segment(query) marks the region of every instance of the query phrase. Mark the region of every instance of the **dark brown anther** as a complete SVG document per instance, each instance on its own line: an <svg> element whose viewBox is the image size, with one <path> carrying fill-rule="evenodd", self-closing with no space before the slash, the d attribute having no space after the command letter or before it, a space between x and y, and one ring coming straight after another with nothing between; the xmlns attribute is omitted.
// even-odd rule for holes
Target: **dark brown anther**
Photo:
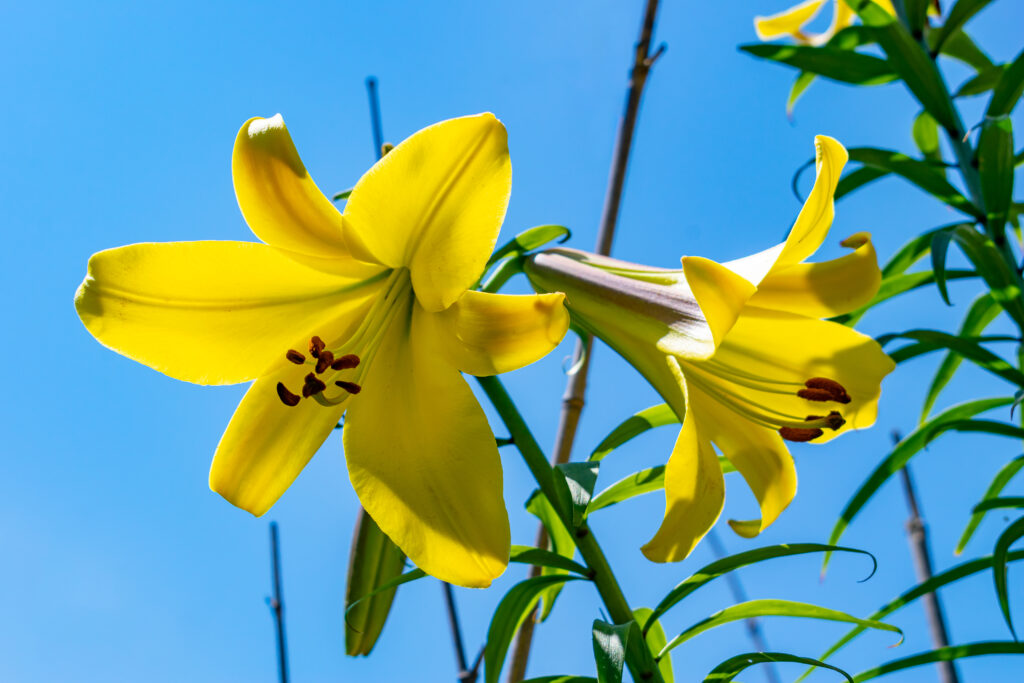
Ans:
<svg viewBox="0 0 1024 683"><path fill-rule="evenodd" d="M309 346L309 353L315 358L319 358L320 351L324 350L326 346L325 342L318 336L313 336L310 341Z"/></svg>
<svg viewBox="0 0 1024 683"><path fill-rule="evenodd" d="M798 391L797 396L811 401L822 402L826 402L834 400L832 394L828 391L824 389L812 388L806 388Z"/></svg>
<svg viewBox="0 0 1024 683"><path fill-rule="evenodd" d="M783 439L794 442L808 442L820 437L824 434L821 429L817 429L782 427L777 431Z"/></svg>
<svg viewBox="0 0 1024 683"><path fill-rule="evenodd" d="M334 361L333 353L328 350L324 349L319 352L319 356L316 365L315 370L317 374L323 373L327 368L331 366Z"/></svg>
<svg viewBox="0 0 1024 683"><path fill-rule="evenodd" d="M850 403L851 399L845 388L838 382L828 378L817 377L806 380L805 385L808 389L824 390L830 394L830 400L844 404ZM799 391L797 395L801 395Z"/></svg>
<svg viewBox="0 0 1024 683"><path fill-rule="evenodd" d="M360 393L361 389L360 385L352 382L344 381L335 381L335 384L343 389L349 393L354 395Z"/></svg>
<svg viewBox="0 0 1024 683"><path fill-rule="evenodd" d="M302 391L302 395L307 398L321 392L326 388L326 384L316 377L313 373L308 373L304 379L304 385Z"/></svg>
<svg viewBox="0 0 1024 683"><path fill-rule="evenodd" d="M828 421L828 427L834 431L840 429L847 421L836 411L831 411L825 419Z"/></svg>
<svg viewBox="0 0 1024 683"><path fill-rule="evenodd" d="M294 350L289 349L286 353L286 357L289 361L298 365L302 365L305 361L305 356L301 352Z"/></svg>
<svg viewBox="0 0 1024 683"><path fill-rule="evenodd" d="M335 370L341 370L354 368L358 366L360 362L359 357L354 354L346 354L337 359L331 364L331 368Z"/></svg>
<svg viewBox="0 0 1024 683"><path fill-rule="evenodd" d="M279 382L276 387L279 398L286 406L293 407L299 403L300 397L294 394L287 389L283 383Z"/></svg>

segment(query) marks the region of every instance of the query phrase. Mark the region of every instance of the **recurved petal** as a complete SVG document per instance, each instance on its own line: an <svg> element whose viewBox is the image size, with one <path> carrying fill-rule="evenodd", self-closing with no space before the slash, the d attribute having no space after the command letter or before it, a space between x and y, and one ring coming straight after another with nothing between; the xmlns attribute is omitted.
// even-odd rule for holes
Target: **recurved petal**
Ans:
<svg viewBox="0 0 1024 683"><path fill-rule="evenodd" d="M175 378L203 384L231 384L255 379L280 359L300 335L330 320L350 316L380 288L363 272L347 278L306 268L274 248L254 242L212 242L141 243L99 252L90 257L87 275L76 295L75 308L86 327L103 345Z"/></svg>
<svg viewBox="0 0 1024 683"><path fill-rule="evenodd" d="M348 241L357 256L394 267L409 266L416 297L427 311L440 311L453 304L479 276L491 252L505 214L510 193L511 171L505 127L490 113L444 121L417 132L390 151L360 179L348 201L345 212Z"/></svg>
<svg viewBox="0 0 1024 683"><path fill-rule="evenodd" d="M801 28L817 15L827 0L808 0L777 14L765 17L757 16L754 21L756 34L760 40L766 41L785 36L790 36L800 39L805 39ZM842 4L844 0L836 0Z"/></svg>
<svg viewBox="0 0 1024 683"><path fill-rule="evenodd" d="M724 480L718 460L708 438L701 433L696 415L690 410L684 418L683 425L667 465L665 479L666 513L657 534L641 549L645 556L653 562L674 562L684 560L719 518L724 502Z"/></svg>
<svg viewBox="0 0 1024 683"><path fill-rule="evenodd" d="M721 343L738 318L744 306L757 289L752 283L728 268L709 259L701 257L683 257L682 264L687 283L692 291L709 327L716 346Z"/></svg>
<svg viewBox="0 0 1024 683"><path fill-rule="evenodd" d="M291 485L337 424L348 405L324 407L311 398L300 400L296 406L286 406L279 397L277 387L278 381L295 394L300 394L304 375L313 369L282 362L276 370L253 383L237 408L217 448L209 475L209 487L234 505L258 516L265 514Z"/></svg>
<svg viewBox="0 0 1024 683"><path fill-rule="evenodd" d="M700 430L739 471L758 500L762 517L758 519L741 521L729 520L730 526L743 537L754 537L775 521L781 512L789 505L796 493L797 478L792 458L779 434L746 420L694 387L690 390L690 409L698 421Z"/></svg>
<svg viewBox="0 0 1024 683"><path fill-rule="evenodd" d="M843 241L843 246L854 248L854 252L838 259L817 263L802 263L775 269L759 283L756 294L750 299L750 305L801 314L813 318L825 318L843 314L868 304L877 292L881 281L881 275L869 233L860 232Z"/></svg>
<svg viewBox="0 0 1024 683"><path fill-rule="evenodd" d="M837 141L831 137L819 135L815 137L816 161L816 178L815 183L787 238L775 264L776 269L802 262L817 250L823 242L831 226L834 216L834 194L843 168L849 157L844 147Z"/></svg>
<svg viewBox="0 0 1024 683"><path fill-rule="evenodd" d="M232 171L235 191L239 206L250 228L258 238L268 244L308 256L323 258L350 258L343 236L343 219L341 214L318 188L301 161L282 118L279 114L269 118L254 117L243 124L236 137L232 161Z"/></svg>
<svg viewBox="0 0 1024 683"><path fill-rule="evenodd" d="M515 370L542 358L559 344L568 329L569 315L565 307L563 294L523 295L500 295L467 290L457 302L441 313L425 313L424 318L425 329L429 328L436 337L437 345L452 365L463 372L477 376L487 376Z"/></svg>
<svg viewBox="0 0 1024 683"><path fill-rule="evenodd" d="M509 555L509 527L502 495L502 472L494 438L482 410L457 369L448 363L421 319L427 314L415 303L411 321L401 316L389 331L364 380L362 392L352 401L344 431L345 452L350 479L364 507L385 533L424 571L444 581L467 587L486 587L506 569Z"/></svg>

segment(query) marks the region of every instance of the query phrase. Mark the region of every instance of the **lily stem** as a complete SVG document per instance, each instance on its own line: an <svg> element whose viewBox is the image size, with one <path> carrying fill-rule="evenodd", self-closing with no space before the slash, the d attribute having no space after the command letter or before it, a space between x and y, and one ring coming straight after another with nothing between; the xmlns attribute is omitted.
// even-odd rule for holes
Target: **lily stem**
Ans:
<svg viewBox="0 0 1024 683"><path fill-rule="evenodd" d="M623 114L618 127L609 177L595 249L598 254L606 255L610 253L617 222L627 169L642 96L650 69L665 49L664 43L652 53L651 46L659 0L647 0L638 40L635 44L633 61ZM588 333L578 340L573 357L574 372L569 377L563 397L553 456L553 463L561 464L569 461L579 420L583 407L593 339ZM520 626L513 646L508 677L508 683L517 683L524 679L535 625L536 608ZM536 547L546 548L549 541L544 525L538 525ZM539 569L531 566L530 577L539 575Z"/></svg>
<svg viewBox="0 0 1024 683"><path fill-rule="evenodd" d="M566 528L571 528L568 511L561 508L555 485L554 470L501 381L494 376L476 378L507 429L543 494L555 509ZM585 523L574 533L576 546L592 575L592 580L595 585L610 619L617 624L627 623L633 619L633 613L595 536ZM626 663L635 681L663 683L663 679L652 654L641 638L630 638L628 642Z"/></svg>

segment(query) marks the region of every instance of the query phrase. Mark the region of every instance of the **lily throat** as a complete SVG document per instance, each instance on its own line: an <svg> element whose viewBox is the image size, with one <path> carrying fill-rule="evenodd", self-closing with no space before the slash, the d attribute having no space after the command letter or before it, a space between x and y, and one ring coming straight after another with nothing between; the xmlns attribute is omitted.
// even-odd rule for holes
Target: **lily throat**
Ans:
<svg viewBox="0 0 1024 683"><path fill-rule="evenodd" d="M287 349L284 354L286 361L309 369L298 392L294 392L282 382L276 383L277 396L284 405L294 408L302 399L311 398L321 405L327 407L340 405L363 390L363 380L386 333L399 316L409 315L414 298L410 274L408 268L396 268L388 274L383 290L352 333L343 338L326 341L318 335L311 336L305 352L295 349Z"/></svg>

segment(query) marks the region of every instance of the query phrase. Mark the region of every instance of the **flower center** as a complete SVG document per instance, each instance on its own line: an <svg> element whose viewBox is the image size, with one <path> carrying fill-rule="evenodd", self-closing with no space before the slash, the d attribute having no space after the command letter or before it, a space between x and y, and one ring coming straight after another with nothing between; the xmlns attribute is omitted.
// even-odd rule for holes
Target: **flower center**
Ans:
<svg viewBox="0 0 1024 683"><path fill-rule="evenodd" d="M312 398L324 406L337 406L362 390L364 377L388 329L399 313L407 309L412 289L408 268L399 268L390 272L382 293L373 304L354 332L345 338L328 343L316 334L310 338L307 354L289 348L285 354L287 360L297 365L309 366L312 370L305 376L299 393L294 393L281 381L276 386L278 397L287 406L296 406L303 398ZM335 395L335 387L341 390Z"/></svg>
<svg viewBox="0 0 1024 683"><path fill-rule="evenodd" d="M844 386L832 378L812 377L802 383L773 379L744 372L712 358L705 361L684 363L686 379L711 397L755 423L778 432L787 441L806 442L822 437L824 429L839 430L845 423L840 406L849 404L852 400ZM825 415L795 414L792 396L818 403L838 404ZM774 395L788 397L775 402L770 398ZM778 410L779 403L786 409Z"/></svg>

